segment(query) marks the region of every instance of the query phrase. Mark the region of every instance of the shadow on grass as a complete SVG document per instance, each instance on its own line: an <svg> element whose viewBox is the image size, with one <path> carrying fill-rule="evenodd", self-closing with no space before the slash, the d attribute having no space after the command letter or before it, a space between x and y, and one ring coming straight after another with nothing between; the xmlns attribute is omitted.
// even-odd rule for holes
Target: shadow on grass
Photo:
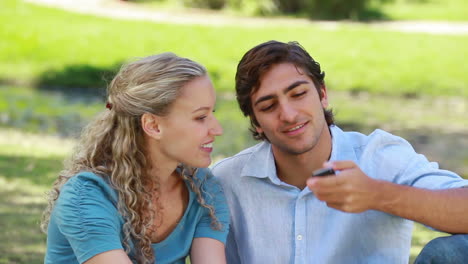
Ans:
<svg viewBox="0 0 468 264"><path fill-rule="evenodd" d="M120 62L108 67L99 67L87 64L76 64L68 65L63 68L57 69L53 68L46 71L37 78L36 85L41 90L60 92L67 96L73 98L77 96L84 97L95 97L104 98L106 94L106 90L105 88L112 79L115 74L117 73L123 62Z"/></svg>
<svg viewBox="0 0 468 264"><path fill-rule="evenodd" d="M109 67L99 67L87 64L80 64L68 65L61 69L49 69L39 76L34 86L40 90L45 91L51 91L60 93L68 99L85 101L86 100L94 100L99 99L105 102L106 94L106 88L112 80L124 62L119 62ZM208 74L218 89L219 90L230 90L223 87L218 87L221 82L222 74L216 70L210 70ZM12 84L10 80L0 80L0 84Z"/></svg>
<svg viewBox="0 0 468 264"><path fill-rule="evenodd" d="M1 203L0 208L0 230L3 230L0 233L0 264L13 263L43 263L46 237L40 230L40 220L42 211L45 207L45 199L41 200L41 195L37 193L32 193L18 188L14 189L3 190L4 186L0 188L0 199Z"/></svg>
<svg viewBox="0 0 468 264"><path fill-rule="evenodd" d="M11 156L0 154L0 174L8 180L24 180L32 184L49 188L63 167L63 158L40 158L24 156Z"/></svg>
<svg viewBox="0 0 468 264"><path fill-rule="evenodd" d="M327 9L321 10L310 15L312 20L326 20L331 21L350 20L360 22L387 21L390 20L389 16L377 8L367 7L360 9L356 9L349 12L342 10L337 6Z"/></svg>
<svg viewBox="0 0 468 264"><path fill-rule="evenodd" d="M0 178L3 182L0 187L0 231L0 264L13 263L43 263L44 255L46 244L46 236L41 232L40 227L41 216L46 204L46 197L45 193L49 188L59 172L63 167L61 158L40 158L25 156L10 156L2 154L0 157Z"/></svg>

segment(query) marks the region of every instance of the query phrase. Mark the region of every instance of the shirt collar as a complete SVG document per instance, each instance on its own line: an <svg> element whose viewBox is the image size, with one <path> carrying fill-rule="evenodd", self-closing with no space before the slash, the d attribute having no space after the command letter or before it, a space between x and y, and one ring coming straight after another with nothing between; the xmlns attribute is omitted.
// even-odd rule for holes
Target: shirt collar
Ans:
<svg viewBox="0 0 468 264"><path fill-rule="evenodd" d="M335 125L330 126L330 130L332 137L332 151L330 157L330 161L343 160L351 160L356 162L357 160L356 154L354 148L354 142L348 136L346 132L345 132Z"/></svg>
<svg viewBox="0 0 468 264"><path fill-rule="evenodd" d="M274 158L270 143L266 141L258 144L251 149L252 153L241 172L241 177L246 176L260 178L268 178L275 183L279 183L280 181L277 176ZM351 160L355 161L357 160L354 149L353 142L349 141L345 132L335 125L331 125L330 129L332 137L332 152L330 158L331 161L338 160Z"/></svg>
<svg viewBox="0 0 468 264"><path fill-rule="evenodd" d="M258 144L252 148L252 153L241 172L241 177L247 176L259 178L270 178L274 182L279 181L276 172L276 168L270 142L265 141Z"/></svg>

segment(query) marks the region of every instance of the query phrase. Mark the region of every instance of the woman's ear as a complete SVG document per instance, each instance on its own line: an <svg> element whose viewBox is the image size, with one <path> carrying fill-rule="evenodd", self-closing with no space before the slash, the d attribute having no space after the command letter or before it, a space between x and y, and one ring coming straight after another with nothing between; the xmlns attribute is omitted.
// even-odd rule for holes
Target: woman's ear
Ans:
<svg viewBox="0 0 468 264"><path fill-rule="evenodd" d="M144 132L149 136L155 139L160 139L161 137L160 121L160 117L156 115L150 113L146 113L142 115L141 120L141 125L143 129Z"/></svg>

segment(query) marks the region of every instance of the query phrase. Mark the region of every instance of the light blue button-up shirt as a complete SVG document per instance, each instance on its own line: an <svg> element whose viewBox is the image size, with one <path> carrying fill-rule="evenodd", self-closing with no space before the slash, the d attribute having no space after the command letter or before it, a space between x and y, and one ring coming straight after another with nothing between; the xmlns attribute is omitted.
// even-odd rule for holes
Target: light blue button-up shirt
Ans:
<svg viewBox="0 0 468 264"><path fill-rule="evenodd" d="M332 263L380 263L408 263L413 223L405 219L379 211L371 210L361 213L346 213L327 207L325 203L317 199L307 187L302 190L281 181L277 176L275 164L270 143L262 142L214 165L213 172L222 183L231 213L231 226L226 247L228 264L243 264ZM417 154L406 140L378 129L368 136L354 132L344 132L336 126L332 126L332 151L330 160L353 160L370 177L416 187L432 189L454 188L468 185L468 181L451 172L438 169L438 164L427 160L423 155Z"/></svg>

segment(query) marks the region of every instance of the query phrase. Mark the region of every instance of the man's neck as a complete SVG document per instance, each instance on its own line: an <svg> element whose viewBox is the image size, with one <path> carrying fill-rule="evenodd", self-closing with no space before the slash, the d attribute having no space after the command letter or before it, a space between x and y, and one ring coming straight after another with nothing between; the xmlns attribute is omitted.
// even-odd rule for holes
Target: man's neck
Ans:
<svg viewBox="0 0 468 264"><path fill-rule="evenodd" d="M327 126L327 131L323 132L321 137L317 144L310 150L304 153L297 155L295 155L281 151L273 147L273 151L278 177L284 182L297 187L301 190L305 188L307 179L312 175L313 171L323 167L323 163L329 160L332 148L332 141L330 132Z"/></svg>

